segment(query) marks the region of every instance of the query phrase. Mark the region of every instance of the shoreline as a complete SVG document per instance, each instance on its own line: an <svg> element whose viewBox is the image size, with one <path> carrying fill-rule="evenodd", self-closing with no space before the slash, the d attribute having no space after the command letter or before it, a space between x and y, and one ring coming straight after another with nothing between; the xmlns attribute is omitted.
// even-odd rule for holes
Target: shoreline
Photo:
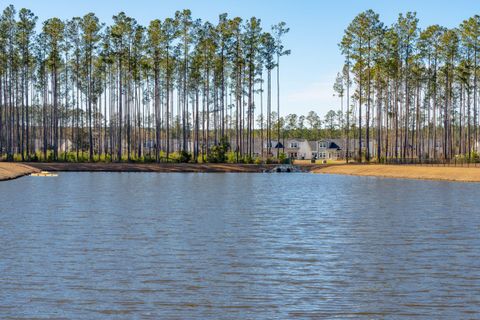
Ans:
<svg viewBox="0 0 480 320"><path fill-rule="evenodd" d="M423 180L439 181L480 183L480 167L452 167L417 165L392 165L370 164L343 164L341 165L332 165L321 168L316 168L310 171L313 173L344 175L371 177L389 178L396 179Z"/></svg>
<svg viewBox="0 0 480 320"><path fill-rule="evenodd" d="M204 164L182 163L63 163L37 163L27 162L23 163L5 162L0 162L0 181L10 180L41 171L62 172L150 172L167 173L171 172L198 173L259 173L275 168L279 164L240 164L208 163ZM454 167L407 165L354 164L302 164L295 164L301 171L320 174L330 174L387 178L399 179L445 181L458 182L480 182L480 167Z"/></svg>
<svg viewBox="0 0 480 320"><path fill-rule="evenodd" d="M29 166L44 171L50 171L55 172L59 171L68 172L155 172L164 173L173 172L198 173L260 173L278 166L278 164L241 164L219 163L203 163L201 164L187 163L102 163L25 163ZM302 171L311 171L301 164Z"/></svg>

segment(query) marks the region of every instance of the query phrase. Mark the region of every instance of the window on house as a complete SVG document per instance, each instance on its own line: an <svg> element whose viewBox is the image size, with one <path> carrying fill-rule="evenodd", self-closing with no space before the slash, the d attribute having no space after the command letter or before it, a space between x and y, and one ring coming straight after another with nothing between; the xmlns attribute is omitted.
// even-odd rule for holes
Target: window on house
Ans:
<svg viewBox="0 0 480 320"><path fill-rule="evenodd" d="M291 142L290 144L290 148L298 148L298 143L296 142Z"/></svg>
<svg viewBox="0 0 480 320"><path fill-rule="evenodd" d="M319 147L322 148L326 148L327 146L326 142L320 142Z"/></svg>

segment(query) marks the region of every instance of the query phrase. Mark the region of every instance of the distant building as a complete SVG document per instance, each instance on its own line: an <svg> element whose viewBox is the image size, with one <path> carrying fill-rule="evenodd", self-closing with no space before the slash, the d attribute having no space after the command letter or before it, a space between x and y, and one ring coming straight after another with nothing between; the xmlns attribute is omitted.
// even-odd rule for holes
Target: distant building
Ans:
<svg viewBox="0 0 480 320"><path fill-rule="evenodd" d="M285 147L284 152L287 156L288 157L292 159L301 159L306 160L311 159L312 155L312 150L309 142L305 139L290 139L285 141Z"/></svg>
<svg viewBox="0 0 480 320"><path fill-rule="evenodd" d="M337 141L325 139L325 140L314 141L309 143L312 148L312 159L326 160L327 159L331 160L335 160L343 158L344 150L340 147L341 143Z"/></svg>
<svg viewBox="0 0 480 320"><path fill-rule="evenodd" d="M322 159L327 159L332 160L343 159L345 155L345 151L343 149L342 139L325 139L314 141L309 141L305 139L286 139L283 141L272 140L270 148L268 142L264 140L263 147L260 140L255 139L254 154L256 156L271 157L276 156L278 148L281 153L285 153L288 158L301 160ZM352 155L353 147L349 151L350 155ZM270 154L268 154L268 150L270 150Z"/></svg>

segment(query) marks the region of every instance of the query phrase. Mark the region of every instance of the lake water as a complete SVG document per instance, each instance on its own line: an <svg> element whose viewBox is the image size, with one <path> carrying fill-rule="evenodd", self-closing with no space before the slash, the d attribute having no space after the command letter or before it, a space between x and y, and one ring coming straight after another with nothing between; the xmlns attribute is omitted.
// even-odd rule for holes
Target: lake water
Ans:
<svg viewBox="0 0 480 320"><path fill-rule="evenodd" d="M0 183L0 319L32 319L315 319L480 319L480 184L398 180L361 177L305 174L61 173L57 178L26 177L13 181Z"/></svg>

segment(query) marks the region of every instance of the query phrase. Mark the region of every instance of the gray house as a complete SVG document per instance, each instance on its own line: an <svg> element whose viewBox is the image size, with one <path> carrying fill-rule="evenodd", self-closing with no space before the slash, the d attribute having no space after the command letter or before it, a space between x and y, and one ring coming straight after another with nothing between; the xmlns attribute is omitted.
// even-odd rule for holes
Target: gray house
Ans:
<svg viewBox="0 0 480 320"><path fill-rule="evenodd" d="M314 159L335 160L343 158L343 153L341 140L329 139L324 139L316 141L309 141L305 139L286 139L284 145L284 149L282 150L290 159L309 160Z"/></svg>
<svg viewBox="0 0 480 320"><path fill-rule="evenodd" d="M342 144L338 141L334 141L333 139L324 139L322 140L309 142L312 150L312 154L311 159L328 160L335 160L343 158L344 153L341 147Z"/></svg>

